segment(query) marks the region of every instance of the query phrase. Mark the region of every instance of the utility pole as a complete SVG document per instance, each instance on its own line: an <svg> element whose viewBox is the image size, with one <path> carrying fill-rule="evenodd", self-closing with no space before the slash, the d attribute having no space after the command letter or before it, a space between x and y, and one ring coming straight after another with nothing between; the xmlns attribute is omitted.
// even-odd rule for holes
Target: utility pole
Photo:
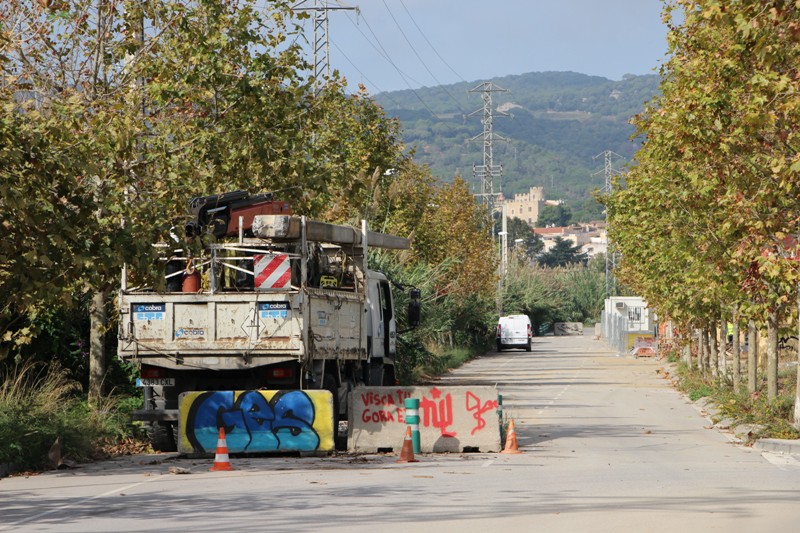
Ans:
<svg viewBox="0 0 800 533"><path fill-rule="evenodd" d="M318 94L321 89L323 77L330 78L330 59L329 52L330 48L329 29L329 11L340 10L353 10L360 14L359 8L340 5L334 6L328 5L328 0L314 0L314 6L301 8L295 7L294 11L309 11L313 12L314 22L314 46L313 51L314 83L314 95ZM305 0L296 5L305 4L307 0Z"/></svg>
<svg viewBox="0 0 800 533"><path fill-rule="evenodd" d="M482 112L483 133L476 136L471 140L482 138L483 142L483 165L473 165L473 177L481 179L480 201L486 205L488 213L491 220L495 207L496 194L500 192L499 179L502 174L502 165L495 165L493 159L493 143L495 138L505 141L505 139L493 133L493 117L498 116L511 116L504 112L497 112L493 110L492 95L496 92L508 92L491 82L485 82L468 91L469 93L478 92L482 93L483 103L483 108L475 111L468 116L474 116ZM498 180L498 188L495 194L494 186L496 176Z"/></svg>
<svg viewBox="0 0 800 533"><path fill-rule="evenodd" d="M607 213L606 220L606 242L605 265L605 291L607 297L612 295L612 291L616 295L617 289L615 279L613 275L613 271L616 267L617 259L616 252L608 238L608 234L610 227ZM604 175L604 183L603 194L608 195L611 193L613 177L621 173L613 167L612 158L622 159L623 156L609 150L607 150L593 157L594 160L603 155L604 161L604 169L594 174L595 175L602 172Z"/></svg>

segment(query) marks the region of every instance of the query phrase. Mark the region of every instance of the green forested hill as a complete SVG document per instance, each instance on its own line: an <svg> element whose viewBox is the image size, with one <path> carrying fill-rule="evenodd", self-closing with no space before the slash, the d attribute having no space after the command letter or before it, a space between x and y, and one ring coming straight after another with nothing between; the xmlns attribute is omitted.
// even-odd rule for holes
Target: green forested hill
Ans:
<svg viewBox="0 0 800 533"><path fill-rule="evenodd" d="M500 188L506 196L527 191L530 186L544 186L547 199L566 199L577 221L601 218L601 208L591 197L592 191L603 187L603 158L592 159L608 149L626 158L613 161L616 168L621 168L637 149L637 143L631 139L635 129L628 122L657 92L660 78L656 75L628 76L620 81L570 72L543 72L511 76L487 80L509 92L493 92L493 107L511 113L511 118L495 116L492 130L509 141L494 143L494 163L504 165ZM376 96L388 113L402 121L405 143L416 151L416 159L429 165L435 174L447 181L458 173L479 190L479 184L472 180L472 165L482 163L482 117L483 101L480 93L469 93L482 82L471 82L452 85L382 93Z"/></svg>

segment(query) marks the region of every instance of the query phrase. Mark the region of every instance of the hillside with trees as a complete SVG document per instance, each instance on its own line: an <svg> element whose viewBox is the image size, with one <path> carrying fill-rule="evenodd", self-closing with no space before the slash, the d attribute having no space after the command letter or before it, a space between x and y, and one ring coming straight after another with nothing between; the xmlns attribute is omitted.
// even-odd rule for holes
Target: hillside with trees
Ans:
<svg viewBox="0 0 800 533"><path fill-rule="evenodd" d="M503 174L499 187L506 196L526 192L532 186L543 186L548 199L564 199L572 212L574 220L602 219L602 208L591 194L604 186L603 160L594 157L608 149L630 160L641 143L631 139L636 129L628 122L658 93L659 75L626 76L620 81L570 72L538 72L487 80L508 91L493 93L494 110L509 113L510 117L494 117L492 130L508 142L496 141L494 147L495 164L503 164ZM447 181L458 174L478 191L479 183L473 180L472 165L482 163L482 141L473 139L482 133L482 94L468 92L480 83L470 82L429 88L381 93L376 98L388 114L401 120L403 141L415 152L415 160L429 166L433 174ZM619 168L626 162L618 158L614 165Z"/></svg>

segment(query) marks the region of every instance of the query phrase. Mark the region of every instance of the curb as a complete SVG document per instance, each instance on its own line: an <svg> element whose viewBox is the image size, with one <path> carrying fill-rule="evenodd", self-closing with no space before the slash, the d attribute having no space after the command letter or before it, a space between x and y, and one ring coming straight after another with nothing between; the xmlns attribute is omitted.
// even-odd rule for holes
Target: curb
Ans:
<svg viewBox="0 0 800 533"><path fill-rule="evenodd" d="M760 451L766 451L790 454L795 454L800 455L800 439L796 440L774 439L759 439L753 444L753 448Z"/></svg>

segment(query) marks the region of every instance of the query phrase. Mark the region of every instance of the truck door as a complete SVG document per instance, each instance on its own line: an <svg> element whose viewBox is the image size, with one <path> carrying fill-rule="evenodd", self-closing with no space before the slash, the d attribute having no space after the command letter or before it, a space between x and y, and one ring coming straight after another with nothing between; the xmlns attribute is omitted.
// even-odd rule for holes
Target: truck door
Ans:
<svg viewBox="0 0 800 533"><path fill-rule="evenodd" d="M370 355L373 359L393 356L396 350L396 332L391 289L389 282L385 280L378 280L369 287L371 326L370 330L372 351Z"/></svg>
<svg viewBox="0 0 800 533"><path fill-rule="evenodd" d="M390 284L386 280L382 280L379 287L380 291L380 305L381 320L384 326L383 328L384 336L383 340L384 352L384 357L393 356L396 351L396 336L395 319L393 311L393 304Z"/></svg>

